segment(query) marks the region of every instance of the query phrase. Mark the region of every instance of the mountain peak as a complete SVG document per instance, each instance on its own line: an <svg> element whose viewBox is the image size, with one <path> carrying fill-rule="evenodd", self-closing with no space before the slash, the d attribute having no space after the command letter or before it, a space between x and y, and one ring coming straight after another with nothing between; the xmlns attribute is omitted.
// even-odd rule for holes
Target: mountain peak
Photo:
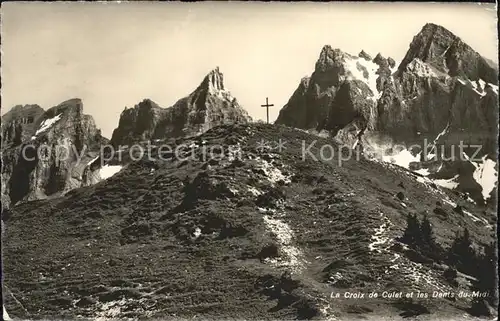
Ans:
<svg viewBox="0 0 500 321"><path fill-rule="evenodd" d="M63 102L58 105L59 106L73 107L82 108L83 104L83 103L81 98L72 98Z"/></svg>
<svg viewBox="0 0 500 321"><path fill-rule="evenodd" d="M483 79L484 81L496 84L498 82L497 73L484 58L467 44L463 42L460 38L444 27L433 23L428 23L423 26L421 30L413 39L407 52L398 69L398 74L402 73L411 62L416 58L425 63L430 65L438 70L451 76L461 76L473 80Z"/></svg>
<svg viewBox="0 0 500 321"><path fill-rule="evenodd" d="M446 28L440 25L434 23L428 22L430 23L426 23L422 28L422 31L426 30L430 30L434 31L439 29L442 30L450 32L446 29Z"/></svg>
<svg viewBox="0 0 500 321"><path fill-rule="evenodd" d="M338 48L333 48L329 45L325 45L322 49L319 57L316 63L315 69L320 72L324 72L338 65L342 61L346 54Z"/></svg>
<svg viewBox="0 0 500 321"><path fill-rule="evenodd" d="M320 54L320 58L322 57L326 57L326 56L334 58L334 57L341 56L344 54L341 49L337 48L333 48L329 45L325 45L322 49Z"/></svg>
<svg viewBox="0 0 500 321"><path fill-rule="evenodd" d="M372 57L367 53L363 50L361 50L361 51L358 55L358 57L362 58L368 61L371 61L372 59Z"/></svg>
<svg viewBox="0 0 500 321"><path fill-rule="evenodd" d="M210 91L223 91L225 90L223 80L223 75L218 66L217 66L208 73L205 77L202 83L202 87L207 89Z"/></svg>

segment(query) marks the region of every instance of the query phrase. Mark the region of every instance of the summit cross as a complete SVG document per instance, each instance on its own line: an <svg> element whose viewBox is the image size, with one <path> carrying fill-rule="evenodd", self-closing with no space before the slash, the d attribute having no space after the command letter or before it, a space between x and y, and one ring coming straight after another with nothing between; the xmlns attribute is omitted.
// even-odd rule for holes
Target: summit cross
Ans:
<svg viewBox="0 0 500 321"><path fill-rule="evenodd" d="M267 117L267 122L269 125L269 107L271 107L275 105L273 104L269 104L268 101L268 97L266 97L266 103L265 105L261 105L261 107L266 107Z"/></svg>

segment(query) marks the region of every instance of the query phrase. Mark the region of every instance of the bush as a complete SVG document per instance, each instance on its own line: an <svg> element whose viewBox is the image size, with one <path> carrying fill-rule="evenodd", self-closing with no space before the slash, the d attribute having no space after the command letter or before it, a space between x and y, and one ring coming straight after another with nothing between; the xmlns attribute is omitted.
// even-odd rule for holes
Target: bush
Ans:
<svg viewBox="0 0 500 321"><path fill-rule="evenodd" d="M479 263L478 256L476 252L472 247L472 243L469 232L466 227L462 233L457 233L454 240L452 244L448 250L447 256L447 260L449 264L457 268L457 270L469 275L477 276L479 271L477 270Z"/></svg>
<svg viewBox="0 0 500 321"><path fill-rule="evenodd" d="M449 283L454 286L458 286L458 282L456 280L458 274L456 269L450 267L444 271L443 276L447 281Z"/></svg>
<svg viewBox="0 0 500 321"><path fill-rule="evenodd" d="M408 214L407 219L407 225L403 235L400 240L401 242L411 246L417 244L417 241L419 237L420 231L419 223L416 214Z"/></svg>
<svg viewBox="0 0 500 321"><path fill-rule="evenodd" d="M407 244L415 252L415 257L422 257L423 262L429 259L440 263L444 251L440 245L436 243L431 223L426 214L420 223L415 213L407 215L407 225L402 237L399 240L403 243Z"/></svg>

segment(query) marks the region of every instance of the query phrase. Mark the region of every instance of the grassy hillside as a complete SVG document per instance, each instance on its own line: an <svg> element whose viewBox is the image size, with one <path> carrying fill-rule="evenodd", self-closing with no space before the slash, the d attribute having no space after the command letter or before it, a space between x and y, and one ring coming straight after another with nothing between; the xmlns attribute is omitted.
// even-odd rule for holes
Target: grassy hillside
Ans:
<svg viewBox="0 0 500 321"><path fill-rule="evenodd" d="M6 306L11 317L73 319L79 317L100 318L181 318L310 319L381 319L382 315L403 316L420 315L418 319L460 319L470 304L470 299L422 298L381 298L382 292L442 292L468 290L466 276L454 287L443 276L445 262L416 259L407 248L396 241L405 228L407 214L413 213L420 217L428 213L438 243L445 247L450 245L456 232L467 227L477 248L491 242L496 213L487 212L453 194L421 182L422 178L396 166L367 160L345 160L340 167L337 154L329 161L302 160L302 143L306 146L317 140L311 151L319 156L321 146L333 142L291 128L260 124L217 127L197 137L165 142L171 144L195 144L194 155L199 159L181 160L159 160L155 150L154 159L128 163L119 173L95 185L74 190L60 198L22 203L2 215L7 228L3 240ZM242 159L227 154L220 160L203 160L200 155L203 143L227 147L240 143ZM286 142L282 150L260 150L261 141L279 141ZM344 298L345 291L365 293L365 298ZM462 205L465 212L454 211L454 203ZM379 298L367 298L369 292L380 292Z"/></svg>

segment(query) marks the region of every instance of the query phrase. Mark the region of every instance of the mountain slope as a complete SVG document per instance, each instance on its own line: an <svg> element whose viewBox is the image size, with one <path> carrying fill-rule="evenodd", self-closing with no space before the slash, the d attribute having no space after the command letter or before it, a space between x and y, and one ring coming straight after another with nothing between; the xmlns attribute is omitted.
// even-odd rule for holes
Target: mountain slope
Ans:
<svg viewBox="0 0 500 321"><path fill-rule="evenodd" d="M179 158L172 158L172 152L160 155L158 148L152 152L153 158L130 163L115 175L94 185L76 189L59 198L23 203L2 214L7 229L3 241L5 283L23 307L8 295L6 305L10 316L37 318L74 318L78 316L101 319L130 317L159 318L189 318L197 315L207 318L286 319L316 319L343 320L363 317L380 320L385 315L421 314L419 320L441 317L457 320L462 318L471 299L413 299L411 304L399 298L331 298L332 293L383 291L455 291L468 289L466 280L455 287L447 283L443 275L446 265L410 261L411 253L395 239L403 233L407 213L429 214L438 243L449 246L457 230L467 227L476 246L490 243L496 215L435 186L423 177L398 166L365 159L347 159L347 151L328 157L321 146L337 148L331 141L288 127L273 125L241 124L215 127L196 137L162 141L163 145L184 147L185 153ZM224 149L223 157L207 157L206 151L215 146ZM280 152L273 143L279 139L286 145ZM459 203L463 210L460 214L455 209ZM271 142L268 149L263 142Z"/></svg>
<svg viewBox="0 0 500 321"><path fill-rule="evenodd" d="M2 117L2 207L8 207L10 203L14 204L20 201L51 197L83 185L82 176L85 166L98 152L101 145L108 141L102 137L91 116L83 114L83 105L81 99L71 99L45 111L36 105L16 106Z"/></svg>

